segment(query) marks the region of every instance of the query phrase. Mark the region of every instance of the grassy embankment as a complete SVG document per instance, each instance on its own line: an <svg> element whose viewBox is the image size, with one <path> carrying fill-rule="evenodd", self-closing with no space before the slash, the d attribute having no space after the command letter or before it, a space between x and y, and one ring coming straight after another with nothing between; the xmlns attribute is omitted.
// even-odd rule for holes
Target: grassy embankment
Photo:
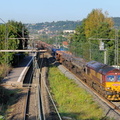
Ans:
<svg viewBox="0 0 120 120"><path fill-rule="evenodd" d="M61 73L57 67L50 67L49 70L49 77L48 77L50 84L51 91L53 95L53 97L58 106L59 111L61 116L71 117L72 119L79 120L98 120L102 119L103 115L103 111L102 110L93 100L92 96L89 94L83 89L79 87L73 81L73 80L68 79L65 75ZM106 120L105 118L104 120Z"/></svg>

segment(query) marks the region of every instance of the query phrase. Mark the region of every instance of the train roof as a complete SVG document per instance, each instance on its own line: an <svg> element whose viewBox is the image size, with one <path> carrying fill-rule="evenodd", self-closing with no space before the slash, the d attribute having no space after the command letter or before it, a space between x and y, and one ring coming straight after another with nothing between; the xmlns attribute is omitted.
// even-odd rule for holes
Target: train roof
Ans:
<svg viewBox="0 0 120 120"><path fill-rule="evenodd" d="M101 73L105 75L109 72L112 71L114 72L116 69L116 68L110 66L106 66L102 68L98 71Z"/></svg>
<svg viewBox="0 0 120 120"><path fill-rule="evenodd" d="M86 66L89 67L97 72L98 72L105 75L109 72L115 70L116 70L116 68L109 66L105 64L94 61L91 61L87 63Z"/></svg>

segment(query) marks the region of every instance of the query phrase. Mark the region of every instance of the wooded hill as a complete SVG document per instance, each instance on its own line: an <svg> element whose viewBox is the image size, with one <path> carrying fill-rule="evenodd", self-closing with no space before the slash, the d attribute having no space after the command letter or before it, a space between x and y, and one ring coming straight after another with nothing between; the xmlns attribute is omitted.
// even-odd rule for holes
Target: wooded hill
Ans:
<svg viewBox="0 0 120 120"><path fill-rule="evenodd" d="M30 30L39 30L46 29L52 31L58 31L69 30L73 30L78 26L82 24L82 21L60 21L54 22L55 21L51 22L46 22L42 23L30 24L25 24L28 28ZM120 24L120 17L113 17L114 25L114 26L118 26L119 28Z"/></svg>
<svg viewBox="0 0 120 120"><path fill-rule="evenodd" d="M53 22L55 21L51 22L40 23L32 24L26 24L26 26L27 26L29 30L42 30L57 31L70 30L74 30L79 24L80 26L82 22L80 21L61 21Z"/></svg>

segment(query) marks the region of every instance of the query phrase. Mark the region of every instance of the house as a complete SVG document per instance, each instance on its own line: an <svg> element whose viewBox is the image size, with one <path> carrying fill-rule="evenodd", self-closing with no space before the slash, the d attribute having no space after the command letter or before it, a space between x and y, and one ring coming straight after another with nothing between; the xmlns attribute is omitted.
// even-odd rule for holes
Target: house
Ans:
<svg viewBox="0 0 120 120"><path fill-rule="evenodd" d="M63 47L68 48L68 44L69 45L67 41L63 41L62 44Z"/></svg>

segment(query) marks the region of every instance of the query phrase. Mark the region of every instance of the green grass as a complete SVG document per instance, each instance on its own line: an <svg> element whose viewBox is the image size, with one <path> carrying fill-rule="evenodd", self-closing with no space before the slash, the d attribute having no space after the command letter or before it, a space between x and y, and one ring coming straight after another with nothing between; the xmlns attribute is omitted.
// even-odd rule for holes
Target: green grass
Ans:
<svg viewBox="0 0 120 120"><path fill-rule="evenodd" d="M53 97L58 106L58 110L59 110L61 116L65 116L70 117L73 119L78 120L98 120L102 119L103 112L101 108L94 102L91 95L89 94L83 89L77 86L78 85L74 83L73 80L68 79L65 75L60 72L58 68L54 67L50 67L49 71L49 75L48 77L50 84L51 91L53 95Z"/></svg>

